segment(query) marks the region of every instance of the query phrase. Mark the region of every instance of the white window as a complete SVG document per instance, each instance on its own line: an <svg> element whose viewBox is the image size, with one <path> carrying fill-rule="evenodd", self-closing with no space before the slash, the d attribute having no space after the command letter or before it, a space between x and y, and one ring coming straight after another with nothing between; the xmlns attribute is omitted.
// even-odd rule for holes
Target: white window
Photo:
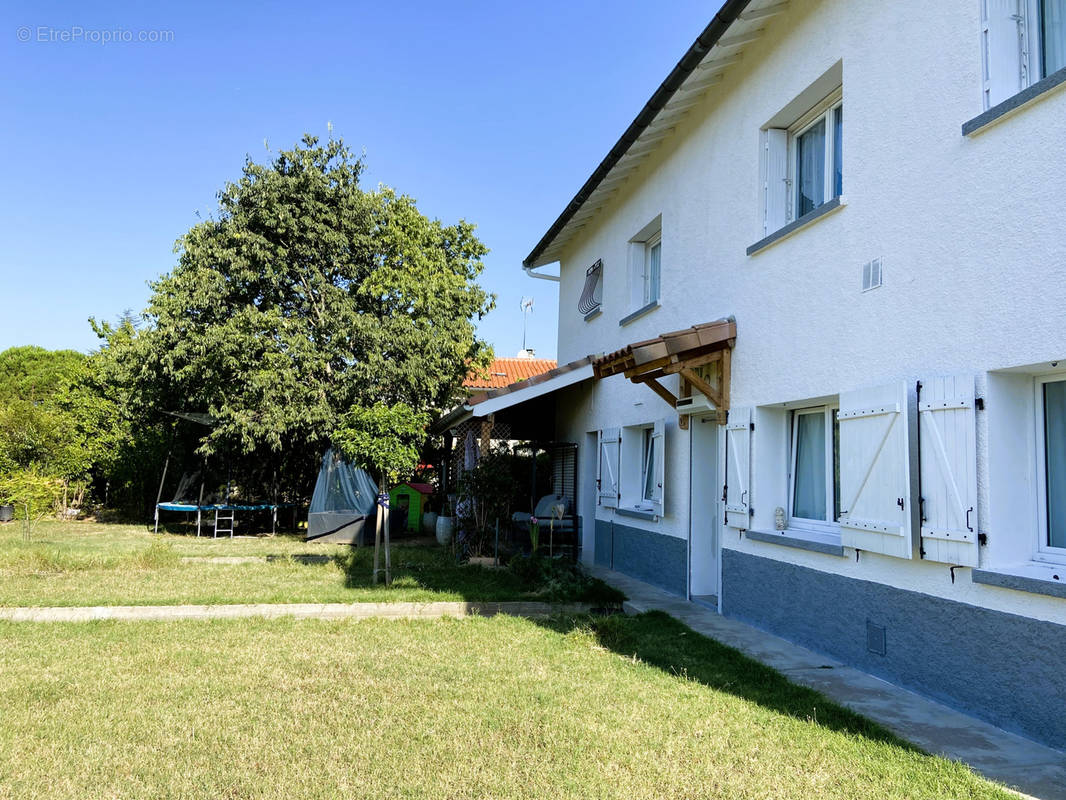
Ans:
<svg viewBox="0 0 1066 800"><path fill-rule="evenodd" d="M985 110L996 105L1044 78L1066 67L1066 0L982 0L983 93Z"/></svg>
<svg viewBox="0 0 1066 800"><path fill-rule="evenodd" d="M659 456L657 452L657 439L652 428L645 428L643 432L642 487L642 503L650 507L659 502L662 495L662 487L658 480L658 470Z"/></svg>
<svg viewBox="0 0 1066 800"><path fill-rule="evenodd" d="M653 237L644 243L644 262L642 278L643 296L643 304L649 304L658 301L660 293L660 275L662 243L661 238L661 232L657 232Z"/></svg>
<svg viewBox="0 0 1066 800"><path fill-rule="evenodd" d="M637 311L657 304L660 298L661 269L662 259L662 237L661 216L658 216L634 236L629 243L630 311Z"/></svg>
<svg viewBox="0 0 1066 800"><path fill-rule="evenodd" d="M623 428L621 432L620 499L618 508L660 516L664 514L665 448L665 421L661 420L649 425L631 426Z"/></svg>
<svg viewBox="0 0 1066 800"><path fill-rule="evenodd" d="M842 136L843 114L842 103L838 102L824 109L820 107L805 118L790 134L790 165L792 177L791 219L797 219L814 210L826 202L842 194Z"/></svg>
<svg viewBox="0 0 1066 800"><path fill-rule="evenodd" d="M843 115L842 90L838 88L786 128L769 128L764 130L764 233L769 234L815 210L825 203L843 194Z"/></svg>
<svg viewBox="0 0 1066 800"><path fill-rule="evenodd" d="M1060 560L1066 557L1066 374L1037 378L1036 414L1037 418L1038 531L1037 554L1042 559Z"/></svg>
<svg viewBox="0 0 1066 800"><path fill-rule="evenodd" d="M789 485L789 527L823 531L834 531L840 518L840 481L839 426L836 407L824 406L793 411L792 419Z"/></svg>

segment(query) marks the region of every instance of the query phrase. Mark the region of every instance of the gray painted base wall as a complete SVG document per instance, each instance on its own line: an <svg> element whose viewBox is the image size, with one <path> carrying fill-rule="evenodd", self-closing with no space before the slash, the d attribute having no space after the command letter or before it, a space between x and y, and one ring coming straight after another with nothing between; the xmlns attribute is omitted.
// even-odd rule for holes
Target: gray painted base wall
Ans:
<svg viewBox="0 0 1066 800"><path fill-rule="evenodd" d="M867 581L856 580L779 561L723 549L723 614L742 620L1030 738L1058 748L1066 748L1066 626L977 607ZM884 628L884 656L868 651L868 644L881 645L878 628ZM874 642L868 642L868 623L874 626Z"/></svg>
<svg viewBox="0 0 1066 800"><path fill-rule="evenodd" d="M688 557L687 540L643 530L610 521L596 520L594 563L619 571L683 597L687 594Z"/></svg>

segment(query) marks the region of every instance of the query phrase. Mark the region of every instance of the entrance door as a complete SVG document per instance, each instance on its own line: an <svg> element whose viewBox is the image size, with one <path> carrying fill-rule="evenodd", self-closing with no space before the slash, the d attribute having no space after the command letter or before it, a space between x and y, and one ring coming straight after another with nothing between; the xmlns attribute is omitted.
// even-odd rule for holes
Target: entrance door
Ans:
<svg viewBox="0 0 1066 800"><path fill-rule="evenodd" d="M717 606L719 567L720 498L719 461L719 428L716 418L712 416L691 420L690 553L689 593L692 600Z"/></svg>

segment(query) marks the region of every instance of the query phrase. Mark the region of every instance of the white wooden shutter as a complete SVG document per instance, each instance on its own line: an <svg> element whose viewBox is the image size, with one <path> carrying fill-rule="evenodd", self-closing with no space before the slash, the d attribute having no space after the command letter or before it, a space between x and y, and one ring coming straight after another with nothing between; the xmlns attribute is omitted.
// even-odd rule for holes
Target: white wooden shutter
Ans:
<svg viewBox="0 0 1066 800"><path fill-rule="evenodd" d="M932 378L922 381L918 399L921 507L921 529L923 557L928 560L966 566L978 566L975 391L972 374Z"/></svg>
<svg viewBox="0 0 1066 800"><path fill-rule="evenodd" d="M916 466L911 463L916 428L913 419L914 394L906 382L842 393L838 415L841 483L841 538L843 546L904 558L913 558L915 549Z"/></svg>
<svg viewBox="0 0 1066 800"><path fill-rule="evenodd" d="M599 462L597 479L599 504L608 508L617 508L619 496L619 463L621 432L619 428L612 428L599 431Z"/></svg>
<svg viewBox="0 0 1066 800"><path fill-rule="evenodd" d="M663 516L665 505L664 497L665 489L665 420L660 420L653 423L652 439L654 446L655 462L652 466L658 491L652 502L653 512L659 516Z"/></svg>
<svg viewBox="0 0 1066 800"><path fill-rule="evenodd" d="M788 132L783 129L769 129L765 132L765 169L764 192L765 205L764 234L768 235L778 230L788 222Z"/></svg>
<svg viewBox="0 0 1066 800"><path fill-rule="evenodd" d="M1027 0L982 0L982 45L985 110L1007 99L1025 88L1028 82L1026 78L1027 66L1023 54L1025 49Z"/></svg>
<svg viewBox="0 0 1066 800"><path fill-rule="evenodd" d="M728 526L744 530L748 529L750 524L750 461L751 439L751 409L747 408L729 409L726 430L726 479L725 490L726 510L725 519Z"/></svg>

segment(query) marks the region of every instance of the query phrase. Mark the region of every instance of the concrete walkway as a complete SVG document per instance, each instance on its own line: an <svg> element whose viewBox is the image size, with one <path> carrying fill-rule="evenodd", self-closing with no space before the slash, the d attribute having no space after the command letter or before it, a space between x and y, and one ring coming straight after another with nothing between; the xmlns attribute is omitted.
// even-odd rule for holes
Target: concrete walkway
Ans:
<svg viewBox="0 0 1066 800"><path fill-rule="evenodd" d="M557 604L538 602L394 602L368 603L327 603L149 606L41 607L14 607L0 608L0 620L19 622L82 622L98 620L141 621L151 620L160 621L245 618L251 617L274 618L284 617L333 619L350 618L431 619L445 617L490 616L498 614L535 618L566 614L589 614L594 606L588 603Z"/></svg>
<svg viewBox="0 0 1066 800"><path fill-rule="evenodd" d="M698 632L734 648L783 673L793 682L816 689L835 701L879 723L928 752L971 765L977 771L1024 794L1044 800L1066 800L1066 754L1031 741L964 714L739 621L726 618L705 607L690 602L625 575L600 567L588 567L589 572L624 592L631 599L624 605L627 614L661 609Z"/></svg>

